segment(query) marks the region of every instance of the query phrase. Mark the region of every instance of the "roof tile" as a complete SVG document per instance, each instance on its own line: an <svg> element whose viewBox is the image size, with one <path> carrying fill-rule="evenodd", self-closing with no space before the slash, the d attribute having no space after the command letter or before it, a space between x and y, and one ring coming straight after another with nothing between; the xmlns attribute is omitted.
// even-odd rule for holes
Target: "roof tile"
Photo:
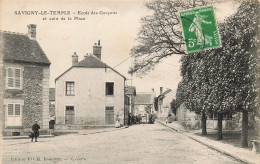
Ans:
<svg viewBox="0 0 260 164"><path fill-rule="evenodd" d="M0 36L1 54L2 52L4 54L3 58L4 60L17 61L45 64L49 65L51 63L50 62L37 41L35 40L30 39L27 35L23 34L13 33L0 31Z"/></svg>

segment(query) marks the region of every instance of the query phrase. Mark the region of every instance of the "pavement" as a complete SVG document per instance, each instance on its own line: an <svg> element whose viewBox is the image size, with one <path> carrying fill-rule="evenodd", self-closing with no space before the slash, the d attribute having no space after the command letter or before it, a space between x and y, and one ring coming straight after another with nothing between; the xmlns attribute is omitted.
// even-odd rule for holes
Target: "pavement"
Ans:
<svg viewBox="0 0 260 164"><path fill-rule="evenodd" d="M198 136L186 130L185 129L185 128L176 121L171 123L166 124L165 122L157 120L157 124L158 123L184 135L208 147L224 154L234 158L242 162L244 162L250 164L260 164L260 154L258 153L256 153L246 149L233 146L233 145L222 143L221 142L212 140L205 137Z"/></svg>
<svg viewBox="0 0 260 164"><path fill-rule="evenodd" d="M86 135L100 133L113 131L120 130L125 128L129 128L127 127L122 127L118 128L110 128L96 129L80 130L57 130L49 133L52 133L48 135L40 135L39 138L51 138L56 136L56 134L60 135L65 134L79 134ZM4 140L21 139L27 139L30 137L28 136L3 136L2 139Z"/></svg>

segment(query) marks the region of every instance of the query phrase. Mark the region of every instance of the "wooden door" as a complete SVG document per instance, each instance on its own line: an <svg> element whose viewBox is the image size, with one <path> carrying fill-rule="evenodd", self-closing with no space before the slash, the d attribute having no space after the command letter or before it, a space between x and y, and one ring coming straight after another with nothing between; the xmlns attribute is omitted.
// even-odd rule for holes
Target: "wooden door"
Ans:
<svg viewBox="0 0 260 164"><path fill-rule="evenodd" d="M65 124L74 124L75 117L75 113L74 106L66 106L65 115Z"/></svg>
<svg viewBox="0 0 260 164"><path fill-rule="evenodd" d="M114 107L106 107L105 112L105 123L108 124L114 124Z"/></svg>

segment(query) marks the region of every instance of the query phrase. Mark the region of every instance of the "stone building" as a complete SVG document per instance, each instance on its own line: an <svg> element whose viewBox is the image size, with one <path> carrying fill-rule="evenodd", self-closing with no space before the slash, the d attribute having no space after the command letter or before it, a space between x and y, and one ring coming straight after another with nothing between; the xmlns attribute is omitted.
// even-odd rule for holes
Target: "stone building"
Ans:
<svg viewBox="0 0 260 164"><path fill-rule="evenodd" d="M91 126L114 126L116 120L119 119L120 123L124 125L125 115L125 82L126 78L114 69L101 61L101 50L100 41L93 46L93 54L86 55L82 61L78 62L78 56L75 52L72 56L72 66L58 77L55 79L56 91L56 110L55 108L56 116L56 122L55 129L81 129L88 128Z"/></svg>
<svg viewBox="0 0 260 164"><path fill-rule="evenodd" d="M1 95L2 100L1 102L2 108L1 112L2 116L1 120L2 122L2 135L26 135L31 131L31 127L35 120L39 122L42 131L49 129L49 90L50 62L42 49L36 39L36 25L30 24L28 27L28 34L15 33L3 31L0 32L0 48L1 60L0 64L1 70L1 86L2 90Z"/></svg>

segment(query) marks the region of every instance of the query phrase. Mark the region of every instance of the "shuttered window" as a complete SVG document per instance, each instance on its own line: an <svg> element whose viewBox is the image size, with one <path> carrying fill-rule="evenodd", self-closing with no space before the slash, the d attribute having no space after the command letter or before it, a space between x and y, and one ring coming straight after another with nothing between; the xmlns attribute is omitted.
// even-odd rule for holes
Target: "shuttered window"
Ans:
<svg viewBox="0 0 260 164"><path fill-rule="evenodd" d="M15 86L16 88L20 88L20 83L21 85L20 81L21 75L20 69L15 69Z"/></svg>
<svg viewBox="0 0 260 164"><path fill-rule="evenodd" d="M8 69L7 67L7 88L10 89L21 89L21 69L19 68L13 68L9 67Z"/></svg>
<svg viewBox="0 0 260 164"><path fill-rule="evenodd" d="M8 87L11 87L9 88L14 87L13 83L14 85L14 80L13 69L12 68L8 68L7 75L8 73Z"/></svg>

